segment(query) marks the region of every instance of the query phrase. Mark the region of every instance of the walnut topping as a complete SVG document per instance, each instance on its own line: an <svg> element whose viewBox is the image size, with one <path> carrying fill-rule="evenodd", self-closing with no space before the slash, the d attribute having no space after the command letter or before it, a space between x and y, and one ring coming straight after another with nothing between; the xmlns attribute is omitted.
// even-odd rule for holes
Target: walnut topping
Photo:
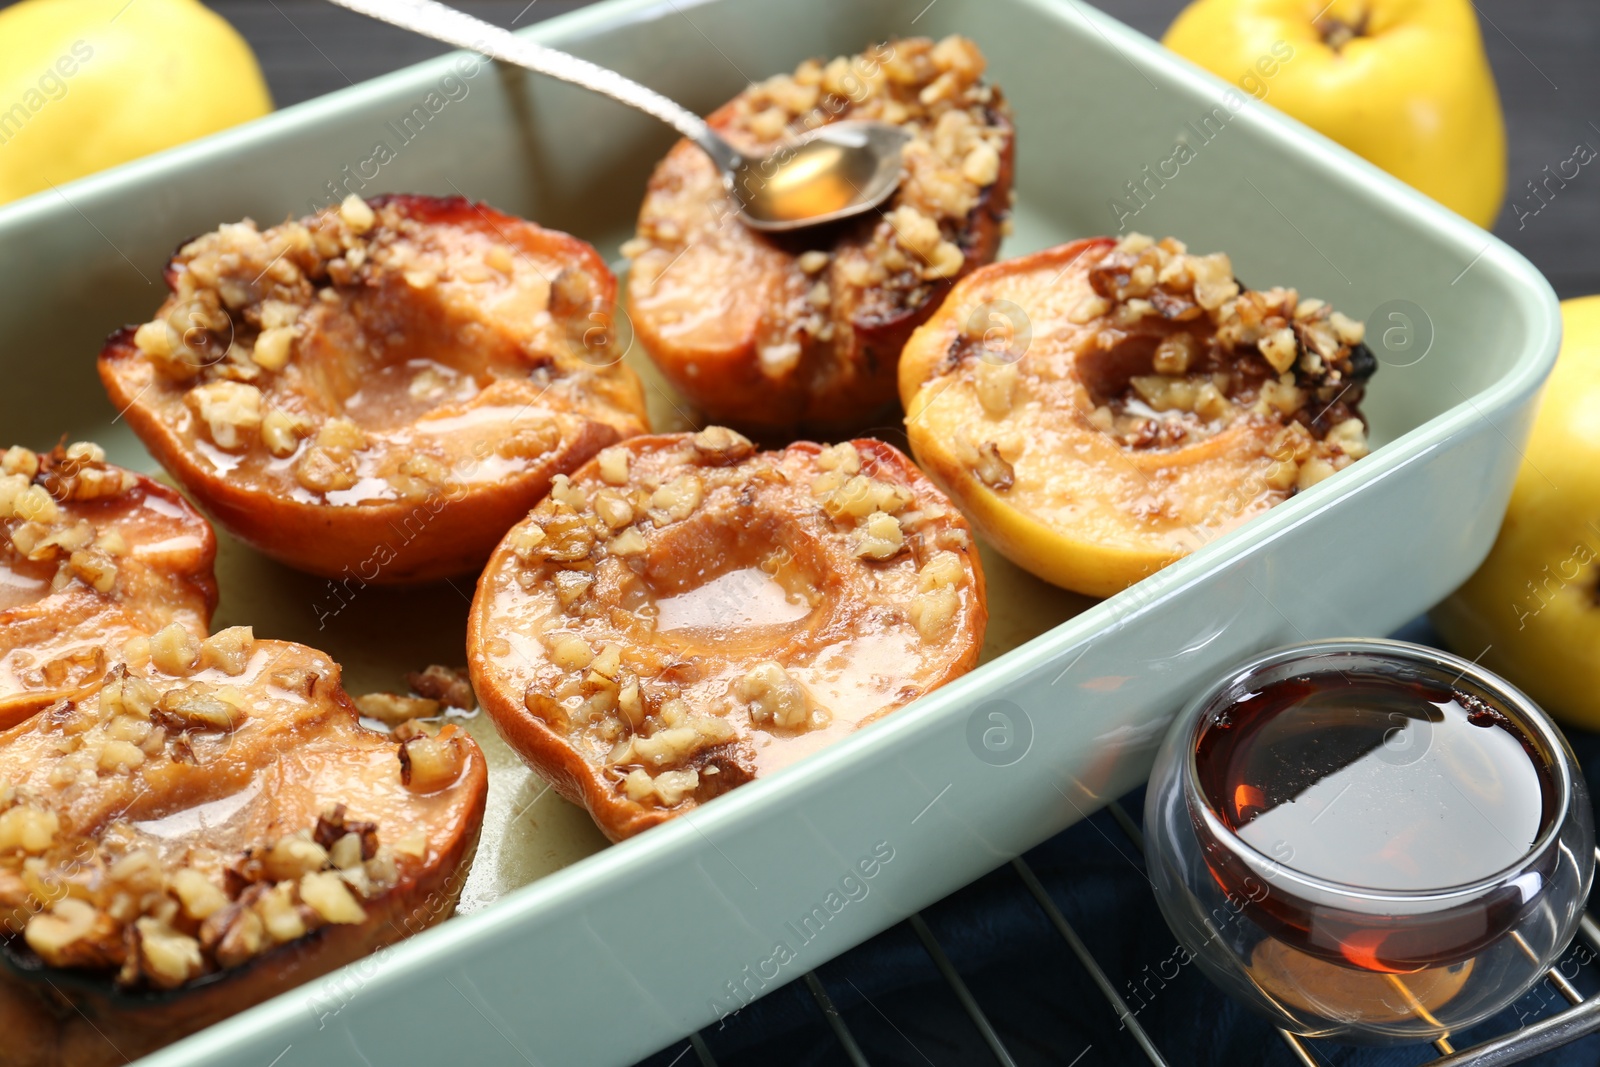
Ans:
<svg viewBox="0 0 1600 1067"><path fill-rule="evenodd" d="M700 462L709 465L722 466L735 463L750 456L754 451L754 445L745 437L722 426L711 426L693 436L691 444Z"/></svg>
<svg viewBox="0 0 1600 1067"><path fill-rule="evenodd" d="M456 727L449 725L437 737L417 736L406 741L400 746L399 755L402 782L413 791L419 793L431 793L452 785L459 777L465 765L465 754L458 739Z"/></svg>
<svg viewBox="0 0 1600 1067"><path fill-rule="evenodd" d="M826 713L818 708L815 714L821 721L813 721L813 714L805 689L787 673L783 666L775 661L766 661L751 668L738 682L734 695L750 704L752 722L789 729L800 729L826 724Z"/></svg>
<svg viewBox="0 0 1600 1067"><path fill-rule="evenodd" d="M1001 491L1009 489L1014 483L1014 467L1002 453L999 444L993 441L987 441L977 446L977 459L973 470L975 475L989 488Z"/></svg>
<svg viewBox="0 0 1600 1067"><path fill-rule="evenodd" d="M186 399L208 431L213 442L224 451L240 451L249 448L262 421L262 393L254 386L232 381L222 380L197 386L188 393Z"/></svg>
<svg viewBox="0 0 1600 1067"><path fill-rule="evenodd" d="M356 234L364 234L371 229L376 222L376 215L370 206L358 196L351 194L342 201L339 208L339 218Z"/></svg>
<svg viewBox="0 0 1600 1067"><path fill-rule="evenodd" d="M298 449L300 440L312 434L312 425L309 420L274 408L263 415L260 430L262 439L270 454L277 458L285 458L292 455Z"/></svg>
<svg viewBox="0 0 1600 1067"><path fill-rule="evenodd" d="M218 730L226 732L237 729L246 717L241 696L229 688L216 688L199 683L192 683L164 693L157 706L163 722L175 731L194 730Z"/></svg>
<svg viewBox="0 0 1600 1067"><path fill-rule="evenodd" d="M229 905L229 898L222 888L194 868L184 868L175 872L169 879L169 886L180 901L186 915L195 920L202 921L221 911Z"/></svg>
<svg viewBox="0 0 1600 1067"><path fill-rule="evenodd" d="M340 802L322 813L313 832L313 841L331 852L344 841L352 839L356 842L360 860L370 860L379 853L378 827L375 822L348 819L346 806Z"/></svg>
<svg viewBox="0 0 1600 1067"><path fill-rule="evenodd" d="M852 476L860 473L862 464L860 454L853 444L847 441L823 448L818 454L816 463L819 469L825 472L839 471L845 477Z"/></svg>
<svg viewBox="0 0 1600 1067"><path fill-rule="evenodd" d="M235 626L218 632L200 643L199 658L200 665L204 668L214 667L231 676L240 675L245 670L255 645L253 629L247 626Z"/></svg>
<svg viewBox="0 0 1600 1067"><path fill-rule="evenodd" d="M198 940L173 930L165 921L149 917L137 919L132 927L137 953L130 953L121 975L124 984L132 984L135 978L142 977L157 989L172 989L203 973L204 962Z"/></svg>
<svg viewBox="0 0 1600 1067"><path fill-rule="evenodd" d="M379 842L378 825L351 816L341 804L324 810L313 827L282 827L283 814L299 810L291 803L266 825L275 837L250 839L254 817L198 828L193 839L180 840L129 818L164 820L211 798L186 767L198 751L227 770L224 794L239 787L240 751L191 734L194 729L230 729L245 725L243 697L227 685L213 686L115 664L96 693L46 708L13 744L44 746L10 762L16 786L0 780L0 913L46 965L103 973L124 990L171 990L244 963L325 926L367 920L371 903L401 884L395 851ZM190 668L225 674L254 646L249 629L234 629L194 646ZM130 806L149 790L172 792L168 798L132 817ZM409 857L427 857L427 830L413 829ZM274 675L274 685L307 692L313 684ZM45 753L50 767L32 769L34 751Z"/></svg>
<svg viewBox="0 0 1600 1067"><path fill-rule="evenodd" d="M521 714L563 739L590 765L601 789L649 809L704 803L756 776L757 753L861 716L850 691L867 639L833 634L884 633L919 664L968 654L978 606L955 590L974 578L974 566L952 547L970 545L959 518L898 452L881 442L803 443L726 464L702 462L703 444L720 453L729 442L686 434L626 442L626 482L595 464L564 481L508 536L482 581L496 605L517 604L509 619L475 615L473 631L505 635L483 639L472 672ZM874 715L916 696L918 687L862 697ZM628 508L630 522L607 541L611 503ZM921 622L909 618L906 606L921 596ZM564 548L581 531L581 553ZM498 699L489 703L497 718L508 713ZM941 616L933 601L950 598Z"/></svg>
<svg viewBox="0 0 1600 1067"><path fill-rule="evenodd" d="M1132 374L1126 394L1109 396L1088 413L1088 422L1132 448L1164 448L1204 439L1244 413L1300 423L1314 439L1293 461L1295 471L1276 469L1269 478L1275 488L1304 487L1366 452L1364 426L1355 412L1376 362L1363 344L1364 325L1290 289L1248 290L1238 285L1226 254L1193 255L1178 241L1131 234L1089 267L1088 278L1096 294L1068 318L1077 325L1111 324L1099 332L1099 348L1115 348L1128 336L1152 337L1155 342L1150 374ZM1331 430L1354 419L1362 433L1344 430L1334 439ZM1311 474L1300 480L1299 467L1314 460Z"/></svg>
<svg viewBox="0 0 1600 1067"><path fill-rule="evenodd" d="M38 473L40 465L39 456L34 452L20 446L10 446L0 457L0 473L7 475L19 475L26 481L30 480Z"/></svg>
<svg viewBox="0 0 1600 1067"><path fill-rule="evenodd" d="M638 802L653 800L666 807L675 806L694 793L699 787L699 773L696 769L668 771L652 776L642 768L636 768L628 773L623 782L624 794L631 800Z"/></svg>
<svg viewBox="0 0 1600 1067"><path fill-rule="evenodd" d="M183 245L167 267L171 293L155 319L110 342L101 356L121 401L177 433L183 455L257 496L271 488L307 504L306 494L351 494L324 502L344 508L393 500L418 502L461 487L467 468L483 462L515 471L577 465L594 450L586 434L599 423L622 438L643 425L643 406L632 370L583 358L611 327L596 325L614 297L609 273L583 242L464 201L407 195L367 200L353 195L310 216L263 229L250 220L222 226ZM519 412L479 442L428 424L429 414L463 407L494 420ZM532 484L487 477L470 479L474 494L526 494ZM339 352L336 368L318 359L326 351ZM333 550L299 545L303 558ZM425 538L411 553L431 552ZM559 274L541 269L570 262Z"/></svg>
<svg viewBox="0 0 1600 1067"><path fill-rule="evenodd" d="M299 890L301 898L322 920L331 924L354 924L363 922L367 916L365 910L354 896L345 880L335 871L315 871L304 874L300 879Z"/></svg>
<svg viewBox="0 0 1600 1067"><path fill-rule="evenodd" d="M598 465L602 480L608 485L617 486L627 486L629 473L629 462L627 450L616 446L601 451L598 457Z"/></svg>
<svg viewBox="0 0 1600 1067"><path fill-rule="evenodd" d="M1021 372L1014 363L996 364L983 363L978 367L976 381L978 398L986 413L995 418L1003 417L1009 412L1015 402Z"/></svg>
<svg viewBox="0 0 1600 1067"><path fill-rule="evenodd" d="M852 550L857 557L881 561L889 559L900 553L905 547L904 535L899 520L893 515L883 511L873 512L862 525Z"/></svg>
<svg viewBox="0 0 1600 1067"><path fill-rule="evenodd" d="M110 953L101 947L107 939L108 918L87 902L73 897L67 897L55 902L49 911L37 914L28 920L24 933L25 941L45 962L54 966L71 966L97 962L104 957L109 963Z"/></svg>
<svg viewBox="0 0 1600 1067"><path fill-rule="evenodd" d="M656 490L650 498L651 515L659 525L682 520L688 517L700 503L703 491L702 481L693 474L684 474L676 477Z"/></svg>
<svg viewBox="0 0 1600 1067"><path fill-rule="evenodd" d="M127 543L115 529L100 530L90 519L75 517L68 504L107 499L129 491L138 483L135 474L107 465L104 450L92 443L78 442L43 455L15 446L0 454L0 552L11 552L33 563L54 563L58 566L50 588L57 591L76 578L99 593L112 593L119 573L116 558L126 554Z"/></svg>
<svg viewBox="0 0 1600 1067"><path fill-rule="evenodd" d="M434 700L445 706L466 710L477 708L477 701L465 668L454 669L433 663L422 671L407 673L406 680L414 692L424 697Z"/></svg>
<svg viewBox="0 0 1600 1067"><path fill-rule="evenodd" d="M54 842L60 827L59 817L52 811L25 803L17 803L0 814L0 853L17 852L36 854L45 852Z"/></svg>
<svg viewBox="0 0 1600 1067"><path fill-rule="evenodd" d="M385 692L376 692L353 697L354 701L362 715L372 718L392 727L413 719L433 717L440 714L441 706L437 700L421 697L406 696Z"/></svg>
<svg viewBox="0 0 1600 1067"><path fill-rule="evenodd" d="M159 631L150 638L150 654L153 665L164 673L175 676L186 676L198 666L202 644L182 625L173 623Z"/></svg>

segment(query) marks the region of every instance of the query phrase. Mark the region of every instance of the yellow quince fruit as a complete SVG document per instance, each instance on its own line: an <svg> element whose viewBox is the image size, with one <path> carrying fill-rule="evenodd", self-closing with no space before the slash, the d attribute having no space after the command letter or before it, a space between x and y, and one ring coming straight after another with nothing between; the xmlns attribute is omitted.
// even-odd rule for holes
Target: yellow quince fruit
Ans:
<svg viewBox="0 0 1600 1067"><path fill-rule="evenodd" d="M1435 625L1453 648L1504 675L1559 718L1591 729L1600 728L1600 503L1600 295L1565 301L1562 306L1564 337L1558 361L1545 390L1504 521L1489 556L1474 575L1431 613Z"/></svg>
<svg viewBox="0 0 1600 1067"><path fill-rule="evenodd" d="M266 114L273 105L253 52L226 21L194 0L25 0L0 12L0 204Z"/></svg>
<svg viewBox="0 0 1600 1067"><path fill-rule="evenodd" d="M1489 227L1499 213L1506 186L1506 148L1501 106L1470 0L1257 0L1198 0L1181 12L1162 39L1169 48L1314 128L1479 225Z"/></svg>

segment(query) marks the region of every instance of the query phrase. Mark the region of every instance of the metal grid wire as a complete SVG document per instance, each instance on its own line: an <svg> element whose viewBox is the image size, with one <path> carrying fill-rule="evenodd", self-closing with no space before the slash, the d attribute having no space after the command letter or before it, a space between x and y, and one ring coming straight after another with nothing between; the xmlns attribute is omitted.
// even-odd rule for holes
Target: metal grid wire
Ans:
<svg viewBox="0 0 1600 1067"><path fill-rule="evenodd" d="M1440 1056L1428 1062L1427 1067L1498 1067L1519 1063L1600 1030L1600 996L1586 999L1558 969L1550 968L1544 979L1569 1005L1515 1031L1458 1051L1446 1036L1433 1042ZM1128 1034L1131 1042L1154 1067L1169 1067L1158 1042L1139 1021L1080 936L1059 909L1029 864L1020 856L1010 862L1012 870L1107 1001L1107 1007ZM1016 1062L972 992L919 912L906 921L999 1065L1016 1067ZM805 973L801 980L852 1067L871 1067L871 1063L814 971ZM1307 1067L1325 1067L1314 1051L1315 1043L1278 1028L1277 1033L1297 1061ZM692 1050L700 1067L717 1067L717 1062L701 1033L690 1034L689 1044L673 1062L676 1067L693 1067L687 1055ZM1114 820L1143 857L1144 841L1139 826L1119 803L1107 805ZM1595 952L1600 954L1600 923L1585 913L1578 936Z"/></svg>

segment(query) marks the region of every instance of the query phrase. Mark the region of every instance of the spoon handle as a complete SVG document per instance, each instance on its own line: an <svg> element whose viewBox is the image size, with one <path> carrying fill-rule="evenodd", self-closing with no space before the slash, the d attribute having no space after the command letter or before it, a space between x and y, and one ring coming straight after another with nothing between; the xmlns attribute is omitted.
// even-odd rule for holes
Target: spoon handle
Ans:
<svg viewBox="0 0 1600 1067"><path fill-rule="evenodd" d="M535 42L433 0L331 0L339 6L440 41L531 70L589 89L659 118L705 150L724 173L732 173L742 161L737 151L699 116L661 94L610 69Z"/></svg>

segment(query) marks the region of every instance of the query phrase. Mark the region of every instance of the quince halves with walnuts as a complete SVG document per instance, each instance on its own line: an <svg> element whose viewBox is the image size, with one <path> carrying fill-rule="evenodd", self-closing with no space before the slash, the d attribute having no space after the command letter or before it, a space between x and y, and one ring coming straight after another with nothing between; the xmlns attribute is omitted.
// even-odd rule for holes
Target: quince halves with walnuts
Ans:
<svg viewBox="0 0 1600 1067"><path fill-rule="evenodd" d="M741 224L719 172L699 148L680 141L657 166L639 212L637 238L623 247L631 260L627 310L643 347L674 386L713 421L775 438L798 428L833 431L857 429L894 404L897 361L906 338L932 313L957 279L995 257L1009 216L1015 134L1001 90L982 80L986 60L973 42L955 36L936 42L921 37L888 41L856 56L805 62L795 71L757 83L708 117L708 123L740 149L761 158L792 134L838 120L874 120L902 126L912 135L904 151L904 179L881 213L785 235L762 235Z"/></svg>
<svg viewBox="0 0 1600 1067"><path fill-rule="evenodd" d="M632 835L795 761L963 674L977 663L987 619L983 576L966 521L906 457L887 443L864 439L824 447L804 441L767 453L723 427L694 434L639 437L608 448L569 478L559 478L549 498L506 535L480 581L469 624L469 658L474 688L504 738L567 798L586 807L613 840Z"/></svg>
<svg viewBox="0 0 1600 1067"><path fill-rule="evenodd" d="M113 334L100 357L100 375L113 401L152 453L197 500L238 537L292 566L322 575L354 574L371 583L415 582L468 572L483 562L498 536L548 491L553 475L574 469L604 446L648 428L640 382L620 361L611 322L616 281L592 246L460 198L389 196L366 201L353 197L312 217L261 230L247 220L199 237L181 247L165 272L171 295L151 322Z"/></svg>
<svg viewBox="0 0 1600 1067"><path fill-rule="evenodd" d="M1108 596L1368 455L1367 425L1359 407L1377 362L1363 341L1364 325L1291 288L1252 290L1239 285L1226 254L1193 255L1177 240L1132 236L1083 240L983 268L963 280L907 345L899 372L910 445L926 471L956 500L986 539L1013 561L1046 580L1086 595Z"/></svg>

